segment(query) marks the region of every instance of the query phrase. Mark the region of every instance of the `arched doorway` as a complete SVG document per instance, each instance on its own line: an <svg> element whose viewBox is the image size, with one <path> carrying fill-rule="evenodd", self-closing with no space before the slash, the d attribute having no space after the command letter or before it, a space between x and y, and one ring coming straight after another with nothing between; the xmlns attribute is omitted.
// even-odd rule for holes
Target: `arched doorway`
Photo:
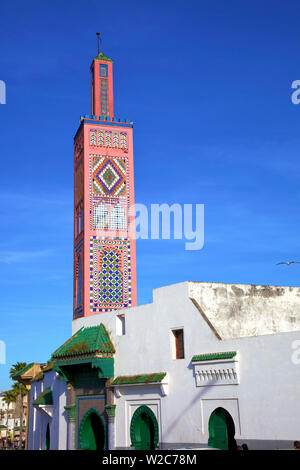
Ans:
<svg viewBox="0 0 300 470"><path fill-rule="evenodd" d="M131 422L130 429L130 434L132 445L136 450L153 450L157 447L158 441L158 424L155 416L151 409L144 404L137 409L133 415Z"/></svg>
<svg viewBox="0 0 300 470"><path fill-rule="evenodd" d="M218 448L222 450L236 450L236 442L234 438L235 432L235 428L233 420L230 414L223 408L219 407L220 408L215 409L211 415L209 421L209 436L208 445L211 447Z"/></svg>
<svg viewBox="0 0 300 470"><path fill-rule="evenodd" d="M49 450L50 448L50 428L49 423L47 424L46 433L45 446L45 450Z"/></svg>
<svg viewBox="0 0 300 470"><path fill-rule="evenodd" d="M97 410L92 407L84 416L81 422L79 434L79 442L81 449L88 450L103 450L105 446L106 439L105 426L103 418Z"/></svg>

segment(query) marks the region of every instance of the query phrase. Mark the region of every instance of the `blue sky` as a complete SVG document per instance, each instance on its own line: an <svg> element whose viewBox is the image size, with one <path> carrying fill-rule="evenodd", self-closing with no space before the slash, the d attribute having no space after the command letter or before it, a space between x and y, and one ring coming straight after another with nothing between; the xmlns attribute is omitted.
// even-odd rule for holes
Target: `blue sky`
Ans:
<svg viewBox="0 0 300 470"><path fill-rule="evenodd" d="M93 1L11 1L1 5L0 24L0 77L7 85L7 105L0 105L1 152L0 311L0 340L5 341L7 350L7 365L0 365L0 390L9 387L8 370L15 361L47 361L53 351L70 336L72 315L73 161L73 138L79 123L79 115L90 112L89 66L97 51L95 31L102 31L104 53L114 59L115 116L134 120L135 193L137 203L205 203L205 244L201 251L185 251L184 241L140 240L137 245L138 304L151 302L153 288L186 280L287 285L300 286L300 265L276 266L278 261L300 258L299 215L300 144L299 131L300 107L291 103L291 82L300 78L299 43L300 4L298 0L286 2L273 0L159 1Z"/></svg>

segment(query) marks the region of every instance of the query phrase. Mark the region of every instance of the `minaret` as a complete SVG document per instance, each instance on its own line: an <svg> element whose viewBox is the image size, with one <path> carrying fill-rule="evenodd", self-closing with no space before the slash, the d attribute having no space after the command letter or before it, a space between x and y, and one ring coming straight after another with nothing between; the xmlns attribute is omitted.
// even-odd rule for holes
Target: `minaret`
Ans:
<svg viewBox="0 0 300 470"><path fill-rule="evenodd" d="M136 305L137 301L136 284L136 259L135 240L129 237L129 231L134 234L134 216L129 215L129 208L134 205L133 140L132 133L133 123L115 121L113 103L113 61L100 52L91 64L91 116L84 115L74 139L74 301L73 319Z"/></svg>

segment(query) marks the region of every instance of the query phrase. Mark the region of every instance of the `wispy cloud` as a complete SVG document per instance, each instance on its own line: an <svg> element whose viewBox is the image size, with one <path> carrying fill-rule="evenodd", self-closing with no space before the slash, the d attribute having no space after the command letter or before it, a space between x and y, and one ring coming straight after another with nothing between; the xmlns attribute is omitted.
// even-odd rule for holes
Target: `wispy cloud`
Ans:
<svg viewBox="0 0 300 470"><path fill-rule="evenodd" d="M37 258L48 256L52 254L54 250L50 249L45 249L47 250L33 251L0 251L0 263L4 263L8 264L15 263L20 263Z"/></svg>

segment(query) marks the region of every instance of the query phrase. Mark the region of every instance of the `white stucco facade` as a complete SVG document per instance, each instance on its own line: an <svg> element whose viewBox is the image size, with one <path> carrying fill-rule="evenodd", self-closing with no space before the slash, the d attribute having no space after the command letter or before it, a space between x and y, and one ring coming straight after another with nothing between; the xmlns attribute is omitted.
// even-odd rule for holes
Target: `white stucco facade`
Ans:
<svg viewBox="0 0 300 470"><path fill-rule="evenodd" d="M200 283L187 282L156 289L153 293L153 303L125 310L73 321L73 334L82 326L93 326L101 321L107 327L116 348L115 361L115 376L161 372L167 372L168 382L168 394L162 397L161 387L153 385L146 387L136 386L122 387L120 399L116 397L116 448L130 446L129 428L132 412L138 403L148 404L157 416L160 429L160 441L164 446L208 444L208 422L211 412L221 405L232 415L236 429L236 438L245 441L273 441L264 445L270 446L283 445L274 441L292 441L300 436L298 417L300 412L299 394L300 390L300 365L291 359L296 356L293 347L300 338L300 292L299 288ZM200 387L196 386L195 369L191 362L193 355L224 351L238 351L239 384ZM172 329L184 329L184 359L174 359ZM125 335L116 335L117 316L125 314ZM231 322L230 314L233 310L235 316ZM209 322L203 318L203 314L207 315ZM252 289L256 295L248 295ZM285 412L279 412L283 404ZM244 299L241 291L246 292Z"/></svg>
<svg viewBox="0 0 300 470"><path fill-rule="evenodd" d="M66 403L66 383L60 379L57 373L53 371L47 371L41 380L32 383L31 390L30 423L29 431L28 448L36 450L45 450L46 444L46 437L47 427L49 424L50 438L50 450L62 450L66 449L67 424L64 407ZM47 388L51 388L53 397L53 407L44 408L32 406L32 402Z"/></svg>

